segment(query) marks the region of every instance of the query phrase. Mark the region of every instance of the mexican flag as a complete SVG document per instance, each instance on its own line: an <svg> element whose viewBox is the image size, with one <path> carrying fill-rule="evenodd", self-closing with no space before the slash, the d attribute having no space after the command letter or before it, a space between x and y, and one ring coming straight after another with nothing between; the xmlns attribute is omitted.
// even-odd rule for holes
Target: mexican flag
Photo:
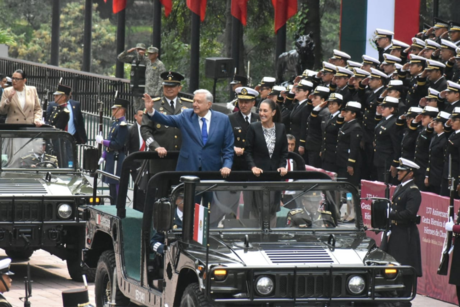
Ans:
<svg viewBox="0 0 460 307"><path fill-rule="evenodd" d="M207 244L206 230L208 226L208 208L199 204L195 203L194 217L194 221L193 240L203 245Z"/></svg>
<svg viewBox="0 0 460 307"><path fill-rule="evenodd" d="M340 49L341 50L351 55L353 61L361 62L363 53L378 59L378 52L375 46L371 41L375 30L377 28L393 31L395 33L394 38L410 45L412 36L413 38L419 31L420 0L387 0L383 1L373 0L341 0L341 7Z"/></svg>

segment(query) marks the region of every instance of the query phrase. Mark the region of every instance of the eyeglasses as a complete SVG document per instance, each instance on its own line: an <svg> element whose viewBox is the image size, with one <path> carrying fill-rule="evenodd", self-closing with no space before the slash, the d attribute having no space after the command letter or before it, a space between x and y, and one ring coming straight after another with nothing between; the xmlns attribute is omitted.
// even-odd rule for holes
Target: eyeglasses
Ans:
<svg viewBox="0 0 460 307"><path fill-rule="evenodd" d="M12 78L12 81L19 81L24 80L24 78Z"/></svg>

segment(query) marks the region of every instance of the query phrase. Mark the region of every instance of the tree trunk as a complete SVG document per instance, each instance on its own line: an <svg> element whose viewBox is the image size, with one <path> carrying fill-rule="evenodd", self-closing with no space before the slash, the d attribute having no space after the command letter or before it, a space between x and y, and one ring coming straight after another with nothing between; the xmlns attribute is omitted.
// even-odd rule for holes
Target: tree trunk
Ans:
<svg viewBox="0 0 460 307"><path fill-rule="evenodd" d="M315 63L314 68L317 69L322 66L322 56L321 37L321 33L320 10L320 0L305 0L308 9L307 16L308 21L306 27L305 33L307 34L310 32L312 32L315 45L315 52L314 50L315 58Z"/></svg>

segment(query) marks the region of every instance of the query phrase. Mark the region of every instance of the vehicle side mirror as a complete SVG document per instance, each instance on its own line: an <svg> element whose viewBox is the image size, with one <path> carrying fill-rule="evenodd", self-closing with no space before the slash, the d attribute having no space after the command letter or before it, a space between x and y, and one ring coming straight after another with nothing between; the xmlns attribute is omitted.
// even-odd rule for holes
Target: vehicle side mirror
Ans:
<svg viewBox="0 0 460 307"><path fill-rule="evenodd" d="M157 232L162 232L167 231L171 229L172 211L172 207L170 202L168 198L161 198L154 203L153 212L153 226Z"/></svg>
<svg viewBox="0 0 460 307"><path fill-rule="evenodd" d="M98 168L99 153L99 149L92 147L88 146L84 148L83 153L83 169L90 172L90 173L94 173Z"/></svg>
<svg viewBox="0 0 460 307"><path fill-rule="evenodd" d="M389 214L391 205L389 200L385 199L376 199L372 201L371 206L371 226L376 229L386 229L389 224Z"/></svg>

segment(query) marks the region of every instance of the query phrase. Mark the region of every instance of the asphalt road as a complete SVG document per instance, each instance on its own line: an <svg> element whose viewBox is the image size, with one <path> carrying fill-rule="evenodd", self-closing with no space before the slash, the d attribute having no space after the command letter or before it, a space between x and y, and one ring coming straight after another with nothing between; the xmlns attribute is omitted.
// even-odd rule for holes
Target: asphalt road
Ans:
<svg viewBox="0 0 460 307"><path fill-rule="evenodd" d="M32 307L62 307L62 291L70 289L83 287L83 283L73 282L68 274L65 262L45 251L36 251L30 259L33 287L32 296L30 300ZM13 277L13 285L11 291L4 295L14 307L24 307L23 303L19 298L24 296L24 277L26 273L27 262L12 263L11 270L16 274ZM412 305L416 307L452 307L457 305L450 304L422 296L417 296ZM89 291L90 301L94 305L94 284L90 283L88 287ZM6 258L6 254L0 249L0 259Z"/></svg>

